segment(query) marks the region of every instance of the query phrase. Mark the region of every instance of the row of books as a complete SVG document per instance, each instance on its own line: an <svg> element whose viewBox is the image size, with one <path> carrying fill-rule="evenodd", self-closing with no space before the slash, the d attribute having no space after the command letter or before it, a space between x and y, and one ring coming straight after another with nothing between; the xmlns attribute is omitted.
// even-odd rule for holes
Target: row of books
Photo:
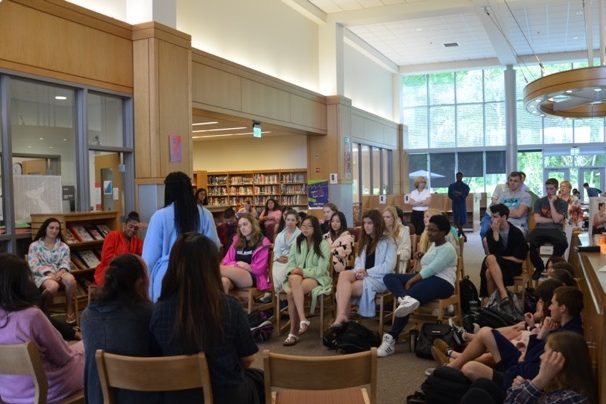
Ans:
<svg viewBox="0 0 606 404"><path fill-rule="evenodd" d="M87 250L82 250L75 252L71 252L71 261L73 266L72 270L81 270L92 269L96 268L100 261L101 251Z"/></svg>
<svg viewBox="0 0 606 404"><path fill-rule="evenodd" d="M75 244L81 242L100 240L103 240L111 230L107 225L101 224L96 225L88 223L89 224L68 224L64 233L64 237L67 244Z"/></svg>

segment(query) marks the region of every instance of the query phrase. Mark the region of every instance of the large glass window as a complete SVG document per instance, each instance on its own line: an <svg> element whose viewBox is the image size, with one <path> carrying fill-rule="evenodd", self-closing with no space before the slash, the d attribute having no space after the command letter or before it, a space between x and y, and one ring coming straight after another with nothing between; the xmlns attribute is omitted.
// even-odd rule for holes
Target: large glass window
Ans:
<svg viewBox="0 0 606 404"><path fill-rule="evenodd" d="M371 195L371 189L370 176L371 172L370 155L370 147L362 144L360 148L361 152L361 166L360 175L362 187L362 195Z"/></svg>
<svg viewBox="0 0 606 404"><path fill-rule="evenodd" d="M448 187L455 179L455 153L434 153L430 155L430 183L432 192L446 193L448 191Z"/></svg>
<svg viewBox="0 0 606 404"><path fill-rule="evenodd" d="M124 147L124 120L123 116L124 106L123 99L116 96L104 95L90 92L87 97L88 139L88 144L92 146L103 146Z"/></svg>
<svg viewBox="0 0 606 404"><path fill-rule="evenodd" d="M360 202L360 171L359 156L360 158L359 149L359 144L355 143L352 146L352 169L353 179L352 183L353 191L352 189L353 195L353 199L354 203Z"/></svg>
<svg viewBox="0 0 606 404"><path fill-rule="evenodd" d="M382 171L381 169L382 177L381 181L382 185L382 194L391 194L392 192L391 176L392 170L392 150L381 149L382 167Z"/></svg>
<svg viewBox="0 0 606 404"><path fill-rule="evenodd" d="M354 165L353 166L353 177L354 187L353 196L354 202L360 202L359 185L361 181L361 195L378 195L391 193L393 189L393 174L392 151L373 146L358 144L354 144L352 149Z"/></svg>
<svg viewBox="0 0 606 404"><path fill-rule="evenodd" d="M377 195L381 194L381 149L374 147L372 147L372 194Z"/></svg>

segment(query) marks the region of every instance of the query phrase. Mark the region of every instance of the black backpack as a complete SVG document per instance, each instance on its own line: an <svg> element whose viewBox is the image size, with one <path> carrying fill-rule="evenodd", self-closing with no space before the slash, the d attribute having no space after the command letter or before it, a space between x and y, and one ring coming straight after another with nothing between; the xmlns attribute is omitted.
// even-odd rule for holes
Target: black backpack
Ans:
<svg viewBox="0 0 606 404"><path fill-rule="evenodd" d="M470 313L470 306L474 306L479 307L480 303L478 291L474 283L470 280L469 276L465 276L459 283L459 287L461 307L463 313Z"/></svg>
<svg viewBox="0 0 606 404"><path fill-rule="evenodd" d="M381 341L378 333L371 330L359 323L354 321L348 321L344 323L330 328L323 338L323 343L327 348L336 350L337 352L345 354L367 351L372 347L378 347Z"/></svg>
<svg viewBox="0 0 606 404"><path fill-rule="evenodd" d="M470 380L458 369L445 366L438 366L433 372L425 381L420 388L424 394L426 404L458 404L463 396L468 390L470 386Z"/></svg>
<svg viewBox="0 0 606 404"><path fill-rule="evenodd" d="M424 323L422 326L420 331L415 339L414 332L411 336L411 351L414 351L417 356L423 358L432 359L432 355L431 350L434 340L438 338L444 340L451 347L456 350L459 348L454 339L452 328L448 324L432 323Z"/></svg>
<svg viewBox="0 0 606 404"><path fill-rule="evenodd" d="M494 307L487 307L481 309L476 322L482 327L490 327L494 329L514 325L520 321L510 314Z"/></svg>

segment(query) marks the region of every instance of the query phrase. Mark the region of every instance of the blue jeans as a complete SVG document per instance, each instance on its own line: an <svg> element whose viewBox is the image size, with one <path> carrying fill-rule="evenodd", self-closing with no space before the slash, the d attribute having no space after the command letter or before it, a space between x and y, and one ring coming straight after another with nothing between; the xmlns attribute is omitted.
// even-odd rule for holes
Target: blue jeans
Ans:
<svg viewBox="0 0 606 404"><path fill-rule="evenodd" d="M413 274L401 274L391 273L384 276L383 281L388 290L393 294L395 298L400 298L408 295L419 301L421 305L425 304L433 300L450 297L454 291L454 287L450 283L443 279L436 276L431 276L416 283L409 289L405 289L405 283L415 275ZM408 322L409 316L399 318L394 316L393 324L389 333L396 341Z"/></svg>
<svg viewBox="0 0 606 404"><path fill-rule="evenodd" d="M486 236L486 234L490 231L491 219L491 215L489 214L490 210L488 208L485 214L482 218L480 224L480 236L482 241Z"/></svg>

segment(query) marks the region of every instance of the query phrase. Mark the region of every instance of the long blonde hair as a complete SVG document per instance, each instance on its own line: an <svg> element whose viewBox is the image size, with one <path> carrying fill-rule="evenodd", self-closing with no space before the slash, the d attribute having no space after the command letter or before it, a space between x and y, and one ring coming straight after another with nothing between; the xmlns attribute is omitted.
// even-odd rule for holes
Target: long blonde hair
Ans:
<svg viewBox="0 0 606 404"><path fill-rule="evenodd" d="M429 240L426 227L425 228L425 229L422 234L421 234L417 251L419 252L423 252L423 253L427 251L429 247ZM424 212L424 216L426 215L430 215L430 218L437 215L443 215L443 212L437 209L433 208L429 208Z"/></svg>
<svg viewBox="0 0 606 404"><path fill-rule="evenodd" d="M389 212L393 219L393 225L390 229L386 224L386 230L391 234L393 238L397 241L400 234L400 231L402 231L403 227L401 224L401 221L394 206L387 206L384 210L384 212Z"/></svg>

